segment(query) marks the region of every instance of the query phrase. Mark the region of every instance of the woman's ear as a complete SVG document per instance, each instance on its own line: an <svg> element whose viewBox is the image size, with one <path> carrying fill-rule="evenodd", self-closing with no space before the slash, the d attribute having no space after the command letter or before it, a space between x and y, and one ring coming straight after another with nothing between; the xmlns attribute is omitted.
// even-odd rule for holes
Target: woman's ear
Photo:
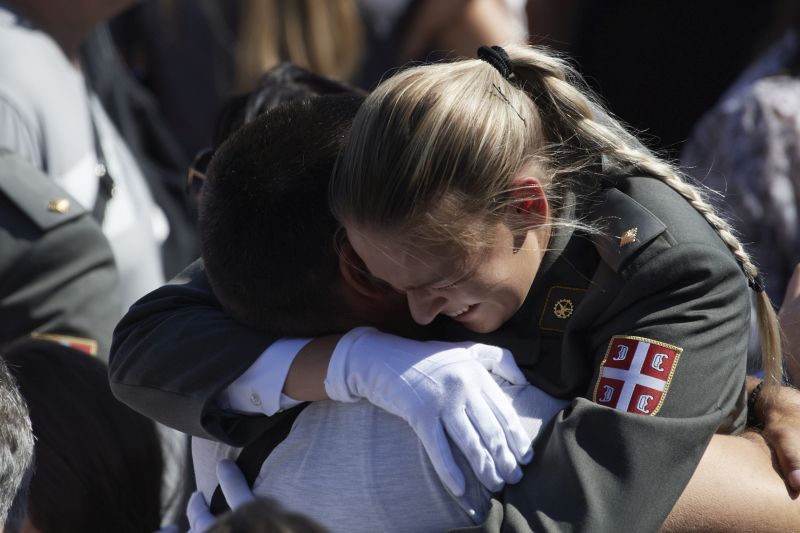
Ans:
<svg viewBox="0 0 800 533"><path fill-rule="evenodd" d="M541 225L547 222L550 216L549 203L546 195L539 179L531 176L528 176L520 178L514 179L511 184L511 193L512 199L510 207L526 222L525 226L533 227Z"/></svg>
<svg viewBox="0 0 800 533"><path fill-rule="evenodd" d="M365 264L346 238L340 243L339 254L339 265L340 273L346 285L350 287L363 296L370 298L378 298L395 291L389 284L371 275L368 270Z"/></svg>

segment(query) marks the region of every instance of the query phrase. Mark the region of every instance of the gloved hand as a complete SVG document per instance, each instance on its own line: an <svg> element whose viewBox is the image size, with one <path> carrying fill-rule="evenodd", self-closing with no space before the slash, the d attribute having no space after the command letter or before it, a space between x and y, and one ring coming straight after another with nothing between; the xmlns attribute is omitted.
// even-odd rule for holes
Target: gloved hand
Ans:
<svg viewBox="0 0 800 533"><path fill-rule="evenodd" d="M348 332L337 344L328 367L325 388L330 399L351 403L361 398L407 421L420 439L441 481L456 496L463 495L465 488L464 478L454 459L444 430L462 452L482 484L492 491L500 490L505 482L515 483L523 476L518 462L527 463L532 457L531 443L511 403L491 376L490 372L514 384L524 384L526 380L514 361L510 351L497 347L472 343L420 342L383 333L373 328L362 327Z"/></svg>
<svg viewBox="0 0 800 533"><path fill-rule="evenodd" d="M242 472L234 462L228 459L223 459L217 463L216 472L221 489L231 510L234 510L255 498ZM211 527L217 519L211 512L201 492L192 493L187 506L187 518L190 525L189 533L202 533Z"/></svg>

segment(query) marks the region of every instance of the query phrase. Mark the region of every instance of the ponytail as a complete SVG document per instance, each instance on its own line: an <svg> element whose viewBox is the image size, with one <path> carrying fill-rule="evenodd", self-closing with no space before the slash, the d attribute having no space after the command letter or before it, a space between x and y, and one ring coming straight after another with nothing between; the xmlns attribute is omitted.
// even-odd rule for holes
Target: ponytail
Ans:
<svg viewBox="0 0 800 533"><path fill-rule="evenodd" d="M573 160L560 163L574 166L566 171L567 175L580 176L580 167L602 159L604 164L615 170L637 169L661 180L685 198L707 221L716 231L739 263L749 283L755 289L757 320L760 336L765 390L767 402L783 381L783 362L780 327L774 308L760 281L759 271L735 235L729 223L717 214L700 188L689 183L675 166L658 158L598 104L578 73L564 61L536 48L510 45L506 50L511 62L516 85L526 92L537 105L544 125L543 130L553 132L556 136L550 142L563 142L569 147L567 153L573 154Z"/></svg>

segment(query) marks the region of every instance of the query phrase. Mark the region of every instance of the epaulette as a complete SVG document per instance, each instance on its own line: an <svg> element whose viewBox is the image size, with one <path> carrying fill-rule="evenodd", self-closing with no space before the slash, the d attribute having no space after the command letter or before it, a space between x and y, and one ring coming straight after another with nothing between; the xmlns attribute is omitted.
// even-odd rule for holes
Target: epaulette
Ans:
<svg viewBox="0 0 800 533"><path fill-rule="evenodd" d="M47 231L82 215L86 212L81 205L49 177L34 167L23 158L4 149L0 149L0 195L4 196L22 212L42 231Z"/></svg>
<svg viewBox="0 0 800 533"><path fill-rule="evenodd" d="M624 268L630 259L643 247L665 231L666 225L652 213L633 198L613 187L605 190L605 196L592 211L590 218L600 229L602 233L593 235L592 239L602 259L617 273Z"/></svg>

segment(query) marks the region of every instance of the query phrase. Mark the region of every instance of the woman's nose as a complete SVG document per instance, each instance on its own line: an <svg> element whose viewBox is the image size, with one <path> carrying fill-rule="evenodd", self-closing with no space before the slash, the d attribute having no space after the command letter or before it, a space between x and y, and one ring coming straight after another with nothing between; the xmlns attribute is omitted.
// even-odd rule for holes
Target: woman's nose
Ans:
<svg viewBox="0 0 800 533"><path fill-rule="evenodd" d="M414 321L421 325L426 325L432 322L435 317L440 313L446 303L446 298L435 294L431 290L425 289L415 289L407 292L407 299L410 311Z"/></svg>

